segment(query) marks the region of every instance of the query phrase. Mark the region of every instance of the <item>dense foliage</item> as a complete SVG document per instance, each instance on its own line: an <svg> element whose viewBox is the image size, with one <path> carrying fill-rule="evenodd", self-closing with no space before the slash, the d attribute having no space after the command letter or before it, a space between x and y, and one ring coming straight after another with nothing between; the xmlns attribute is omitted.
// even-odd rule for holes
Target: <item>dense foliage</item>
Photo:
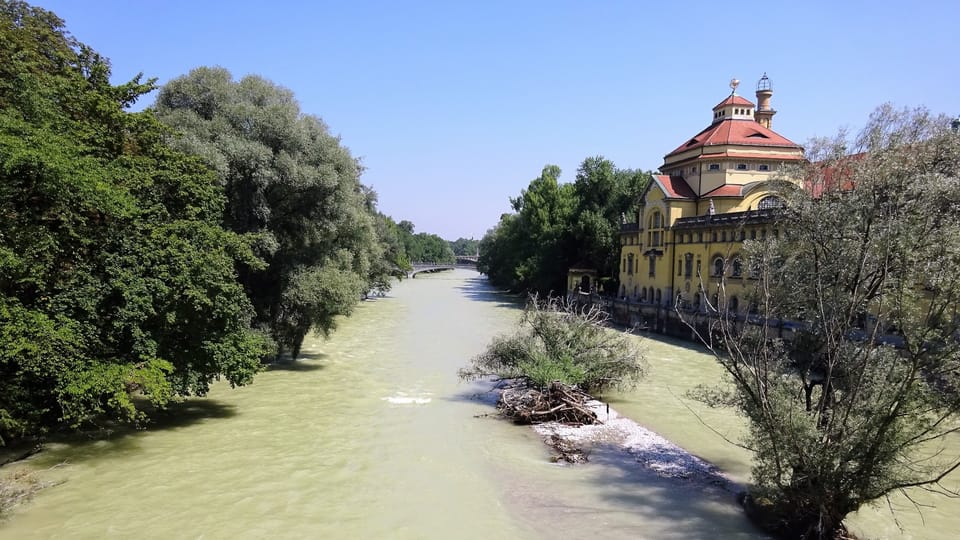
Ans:
<svg viewBox="0 0 960 540"><path fill-rule="evenodd" d="M555 381L587 392L600 391L609 387L630 388L638 382L645 370L644 359L633 338L626 334L607 328L608 316L597 308L580 308L556 298L541 301L533 295L529 300L519 323L520 329L514 334L496 337L483 353L474 358L469 366L460 370L459 374L462 379L475 380L491 376L522 382L526 386L544 390Z"/></svg>
<svg viewBox="0 0 960 540"><path fill-rule="evenodd" d="M178 148L200 156L216 173L227 194L226 227L251 239L256 255L267 263L265 267L241 266L241 282L254 307L258 324L268 331L280 352L289 351L296 357L306 334L315 328L327 333L335 326L336 316L349 314L362 294L373 288L387 288L391 267L404 264L394 229L375 213L375 195L359 182L360 165L318 117L302 113L291 92L255 75L234 81L226 69L201 67L164 85L156 104L157 117L183 134L170 142ZM397 258L386 265L385 253Z"/></svg>
<svg viewBox="0 0 960 540"><path fill-rule="evenodd" d="M515 213L503 215L497 226L489 231L480 242L479 268L496 284L516 290L532 290L545 293L565 291L567 269L574 267L595 269L603 276L609 276L606 288L612 291L618 288L619 228L624 214L632 210L639 194L649 180L649 175L638 171L616 169L613 163L601 157L591 157L582 162L573 184L559 184L560 168L549 164L511 204Z"/></svg>
<svg viewBox="0 0 960 540"><path fill-rule="evenodd" d="M40 432L46 426L63 423L76 426L101 414L133 422L141 418L140 404L130 396L135 391L157 407L180 395L204 394L213 380L222 377L232 384L246 384L259 369L261 356L266 352L264 340L249 329L253 310L235 276L236 264L253 269L262 267L245 239L219 226L225 200L215 178L201 162L165 146L166 131L149 112L129 113L123 109L154 86L138 77L126 84L111 87L109 62L71 37L55 14L17 2L0 1L0 221L0 441Z"/></svg>
<svg viewBox="0 0 960 540"><path fill-rule="evenodd" d="M408 260L412 263L454 263L455 255L449 243L437 235L428 233L415 233L414 224L404 219L398 225L400 237L403 243Z"/></svg>
<svg viewBox="0 0 960 540"><path fill-rule="evenodd" d="M960 425L960 272L960 135L950 130L945 120L921 111L896 111L886 106L877 111L849 154L850 143L841 138L812 145L812 163L800 173L807 189L785 188L781 194L788 202L781 227L790 234L748 245L758 276L753 300L762 320L792 320L799 323L798 338L787 343L771 339L760 325L745 325L723 315L715 326L718 358L734 382L735 391L712 396L737 406L750 421L749 444L756 453L750 501L769 528L791 538L833 538L843 533L843 518L864 504L916 485L954 496L957 492L938 483L960 465L957 456L938 453L938 443Z"/></svg>
<svg viewBox="0 0 960 540"><path fill-rule="evenodd" d="M455 255L460 256L476 256L479 250L479 240L472 238L467 239L461 237L454 241L449 241L450 246Z"/></svg>

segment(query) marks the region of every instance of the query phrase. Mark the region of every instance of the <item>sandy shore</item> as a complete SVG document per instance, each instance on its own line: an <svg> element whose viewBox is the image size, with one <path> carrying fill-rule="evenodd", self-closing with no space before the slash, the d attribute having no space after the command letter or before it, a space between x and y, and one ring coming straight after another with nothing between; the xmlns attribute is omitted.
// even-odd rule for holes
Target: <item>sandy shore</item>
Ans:
<svg viewBox="0 0 960 540"><path fill-rule="evenodd" d="M553 422L534 425L533 429L546 438L556 435L571 445L587 450L601 446L612 448L626 461L634 462L637 467L644 468L662 477L677 479L714 486L735 493L742 491L743 487L725 476L717 467L697 457L654 432L647 429L628 418L621 416L613 409L598 401L592 401L588 404L602 423L575 427Z"/></svg>

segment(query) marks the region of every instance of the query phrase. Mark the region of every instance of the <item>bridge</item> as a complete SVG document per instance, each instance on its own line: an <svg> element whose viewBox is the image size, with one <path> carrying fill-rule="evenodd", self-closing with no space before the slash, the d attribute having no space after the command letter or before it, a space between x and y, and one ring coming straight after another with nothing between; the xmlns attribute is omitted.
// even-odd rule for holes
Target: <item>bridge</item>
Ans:
<svg viewBox="0 0 960 540"><path fill-rule="evenodd" d="M443 271L453 270L457 268L477 270L477 257L465 257L457 256L456 263L444 263L420 262L411 264L413 270L407 271L407 277L411 278L415 278L418 273L431 273Z"/></svg>

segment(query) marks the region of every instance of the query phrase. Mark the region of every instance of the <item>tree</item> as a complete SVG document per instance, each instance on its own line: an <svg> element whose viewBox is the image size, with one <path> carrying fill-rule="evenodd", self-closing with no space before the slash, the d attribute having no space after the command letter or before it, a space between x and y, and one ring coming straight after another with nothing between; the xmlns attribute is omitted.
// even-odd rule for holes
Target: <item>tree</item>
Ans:
<svg viewBox="0 0 960 540"><path fill-rule="evenodd" d="M946 474L960 467L960 458L938 452L937 442L957 430L960 407L960 273L960 136L948 129L947 122L924 111L897 111L887 106L877 110L849 153L843 137L813 145L812 161L799 175L806 189L784 187L780 194L787 203L778 226L790 234L746 246L757 278L752 297L758 315L747 325L726 314L722 282L718 317L711 334L703 336L732 380L733 390L710 393L710 397L737 406L750 422L749 446L754 450L753 484L746 502L769 529L789 538L833 538L844 532L843 519L862 505L917 486L954 497L960 493L941 484ZM779 321L791 321L799 327L796 338L786 341L772 337Z"/></svg>
<svg viewBox="0 0 960 540"><path fill-rule="evenodd" d="M554 297L543 301L532 294L519 322L520 330L510 335L496 336L484 352L472 359L471 364L459 371L460 379L477 380L493 376L499 381L508 381L513 385L502 392L498 404L502 414L520 423L538 423L554 420L579 424L596 422L596 414L585 404L591 397L585 392L595 392L610 388L631 388L639 381L646 369L643 355L628 335L608 328L609 316L596 306L583 307L567 303L561 298Z"/></svg>
<svg viewBox="0 0 960 540"><path fill-rule="evenodd" d="M20 2L2 1L0 9L0 145L0 442L35 435L62 423L75 427L104 416L130 422L141 421L143 399L160 408L178 396L206 394L212 381L223 378L236 385L248 383L259 369L265 341L249 329L252 308L238 283L234 265L259 266L246 240L220 227L224 196L211 173L198 161L164 145L165 130L149 112L129 113L123 109L155 86L138 78L120 86L109 85L109 62L70 36L56 15Z"/></svg>
<svg viewBox="0 0 960 540"><path fill-rule="evenodd" d="M449 242L454 254L458 256L475 256L479 248L479 241L473 238L463 238L461 237L454 241Z"/></svg>
<svg viewBox="0 0 960 540"><path fill-rule="evenodd" d="M227 69L200 67L162 87L155 106L158 117L183 135L169 141L178 148L199 156L216 171L228 197L224 221L229 229L253 239L256 254L268 263L265 268L241 267L241 281L256 310L258 323L268 330L281 352L290 350L295 358L306 334L314 328L328 334L335 326L336 316L349 314L363 293L386 284L390 266L382 263L384 245L377 236L374 192L359 182L361 166L319 118L302 113L291 92L258 76L247 76L235 82Z"/></svg>
<svg viewBox="0 0 960 540"><path fill-rule="evenodd" d="M545 166L539 177L510 202L516 214L502 216L499 225L481 240L478 268L489 276L494 283L518 290L561 293L565 291L567 270L573 266L588 266L606 274L617 276L619 255L614 247L619 245L619 231L622 215L635 205L637 197L649 179L649 175L631 170L617 170L611 161L598 156L584 160L573 184L559 184L560 169L552 165ZM615 278L612 289L617 288Z"/></svg>
<svg viewBox="0 0 960 540"><path fill-rule="evenodd" d="M650 174L635 170L618 170L610 160L597 156L584 159L578 171L574 184L577 206L571 226L572 245L577 255L571 257L578 265L596 269L601 276L611 276L607 290L619 290L620 246L620 227L624 215L634 210L638 196L650 180Z"/></svg>

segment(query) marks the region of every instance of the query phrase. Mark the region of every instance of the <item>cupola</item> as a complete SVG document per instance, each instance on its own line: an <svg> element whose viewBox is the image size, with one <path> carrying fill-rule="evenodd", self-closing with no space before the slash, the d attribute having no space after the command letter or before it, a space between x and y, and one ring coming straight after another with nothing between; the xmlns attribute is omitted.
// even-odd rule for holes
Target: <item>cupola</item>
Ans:
<svg viewBox="0 0 960 540"><path fill-rule="evenodd" d="M713 123L719 122L725 120L755 120L755 107L753 103L746 99L736 94L736 90L739 85L740 81L734 78L730 81L730 86L732 90L731 95L718 104L713 109Z"/></svg>

